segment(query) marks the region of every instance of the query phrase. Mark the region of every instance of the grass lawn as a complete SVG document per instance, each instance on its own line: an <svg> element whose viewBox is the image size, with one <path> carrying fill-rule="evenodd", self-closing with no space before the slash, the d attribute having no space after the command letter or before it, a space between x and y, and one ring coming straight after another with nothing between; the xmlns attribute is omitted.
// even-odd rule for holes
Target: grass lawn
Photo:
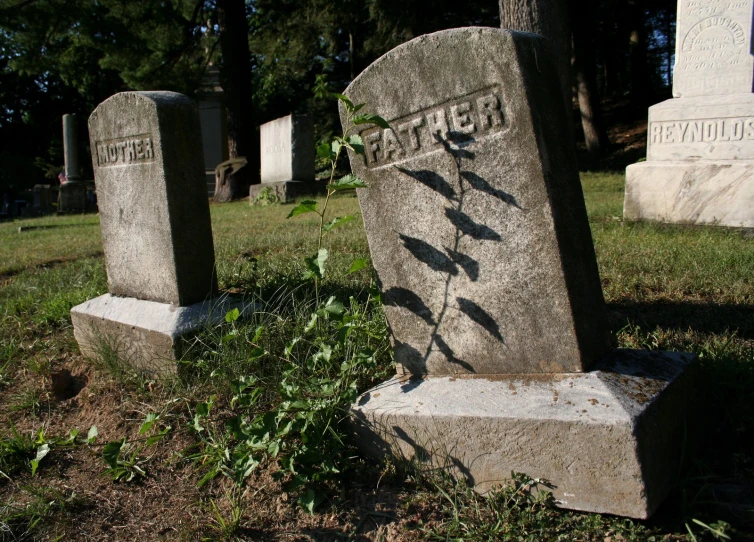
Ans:
<svg viewBox="0 0 754 542"><path fill-rule="evenodd" d="M0 223L0 507L0 540L580 540L754 540L754 237L748 231L622 222L623 175L619 174L581 174L610 321L617 346L695 352L699 357L699 416L689 428L688 453L679 469L677 486L655 517L646 522L555 509L546 495L530 494L531 481L523 474L485 498L422 465L359 458L344 423L343 408L360 392L392 373L388 334L369 265L349 275L352 261L370 257L360 217L330 232L325 241L330 253L317 310L313 285L301 278L316 244L315 214L286 219L292 205L250 207L247 201L211 207L220 288L256 300L263 308L248 321L229 321L195 338L175 377L158 379L132 371L111 354L91 363L81 360L70 326L70 307L108 291L97 215L55 217ZM358 214L358 199L347 193L331 200L332 215Z"/></svg>

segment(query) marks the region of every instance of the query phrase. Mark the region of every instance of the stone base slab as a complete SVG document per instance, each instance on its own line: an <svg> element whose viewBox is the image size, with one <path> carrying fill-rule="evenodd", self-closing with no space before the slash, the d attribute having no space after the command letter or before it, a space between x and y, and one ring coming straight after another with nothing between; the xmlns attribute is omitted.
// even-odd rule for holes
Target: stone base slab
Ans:
<svg viewBox="0 0 754 542"><path fill-rule="evenodd" d="M249 197L251 204L263 189L269 188L273 191L279 202L284 203L292 202L297 197L307 195L315 195L319 193L324 193L326 184L309 181L282 181L278 182L263 183L250 186L250 193Z"/></svg>
<svg viewBox="0 0 754 542"><path fill-rule="evenodd" d="M685 224L716 225L734 227L754 228L754 161L699 161L695 162L644 162L628 166L626 173L626 186L624 206L624 220L646 220Z"/></svg>
<svg viewBox="0 0 754 542"><path fill-rule="evenodd" d="M362 450L378 457L391 453L399 457L426 462L431 468L446 467L456 476L468 480L481 493L508 479L513 471L549 481L558 507L646 519L656 510L671 488L682 457L687 408L693 383L688 366L696 356L684 353L618 350L607 355L593 372L540 375L493 375L471 378L449 377L396 377L364 393L352 407L353 424Z"/></svg>
<svg viewBox="0 0 754 542"><path fill-rule="evenodd" d="M205 328L222 321L228 311L237 308L244 314L254 310L254 305L234 298L222 297L183 307L126 297L119 297L105 294L71 308L71 316L76 340L83 355L88 358L96 358L105 355L116 355L123 363L136 369L156 373L174 373L178 367L174 360L179 359L185 346L185 339Z"/></svg>

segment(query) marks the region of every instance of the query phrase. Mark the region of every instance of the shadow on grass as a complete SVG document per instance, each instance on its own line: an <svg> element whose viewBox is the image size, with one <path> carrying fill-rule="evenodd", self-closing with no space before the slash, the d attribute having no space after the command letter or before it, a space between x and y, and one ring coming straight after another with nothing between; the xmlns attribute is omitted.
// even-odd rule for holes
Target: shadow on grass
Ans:
<svg viewBox="0 0 754 542"><path fill-rule="evenodd" d="M645 331L651 331L658 327L668 330L686 331L690 329L700 332L717 334L735 331L741 339L754 339L754 304L725 304L682 302L667 302L661 301L647 302L622 301L607 304L614 329L622 327L627 321L637 325Z"/></svg>

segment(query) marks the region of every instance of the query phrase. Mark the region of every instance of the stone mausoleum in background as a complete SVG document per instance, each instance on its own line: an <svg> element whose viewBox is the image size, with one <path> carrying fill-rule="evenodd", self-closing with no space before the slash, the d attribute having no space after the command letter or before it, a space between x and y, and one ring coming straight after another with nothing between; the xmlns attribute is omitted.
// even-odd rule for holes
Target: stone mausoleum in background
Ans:
<svg viewBox="0 0 754 542"><path fill-rule="evenodd" d="M754 73L754 57L752 53L752 18L754 14L754 0L678 0L676 55L673 85L673 98L649 108L647 160L627 167L624 218L630 220L648 220L678 223L717 225L735 227L754 227Z"/></svg>

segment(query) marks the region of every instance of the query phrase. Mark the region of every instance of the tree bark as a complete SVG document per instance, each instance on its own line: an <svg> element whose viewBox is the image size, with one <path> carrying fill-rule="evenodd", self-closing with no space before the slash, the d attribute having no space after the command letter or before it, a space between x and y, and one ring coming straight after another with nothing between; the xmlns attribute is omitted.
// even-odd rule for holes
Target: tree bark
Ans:
<svg viewBox="0 0 754 542"><path fill-rule="evenodd" d="M652 87L649 73L647 53L646 33L643 7L637 0L628 1L627 12L627 20L629 27L629 56L631 87L631 101L637 110L642 111L648 107L651 102Z"/></svg>
<svg viewBox="0 0 754 542"><path fill-rule="evenodd" d="M551 42L566 109L569 113L572 109L571 46L571 39L567 13L566 0L499 0L501 28L535 33L547 37Z"/></svg>
<svg viewBox="0 0 754 542"><path fill-rule="evenodd" d="M220 66L220 78L224 93L227 124L229 157L234 158L245 157L248 165L225 177L217 176L214 199L217 202L226 202L248 196L250 184L260 183L259 170L259 147L256 143L256 136L251 87L251 61L248 40L248 22L246 16L244 0L216 0L222 59Z"/></svg>
<svg viewBox="0 0 754 542"><path fill-rule="evenodd" d="M599 166L600 159L609 146L609 141L602 118L601 108L596 81L596 61L594 37L595 22L592 15L595 11L595 7L592 2L585 0L579 0L578 4L571 4L570 20L573 31L574 61L574 69L576 80L578 102L581 115L581 122L589 159L588 168L595 168Z"/></svg>

